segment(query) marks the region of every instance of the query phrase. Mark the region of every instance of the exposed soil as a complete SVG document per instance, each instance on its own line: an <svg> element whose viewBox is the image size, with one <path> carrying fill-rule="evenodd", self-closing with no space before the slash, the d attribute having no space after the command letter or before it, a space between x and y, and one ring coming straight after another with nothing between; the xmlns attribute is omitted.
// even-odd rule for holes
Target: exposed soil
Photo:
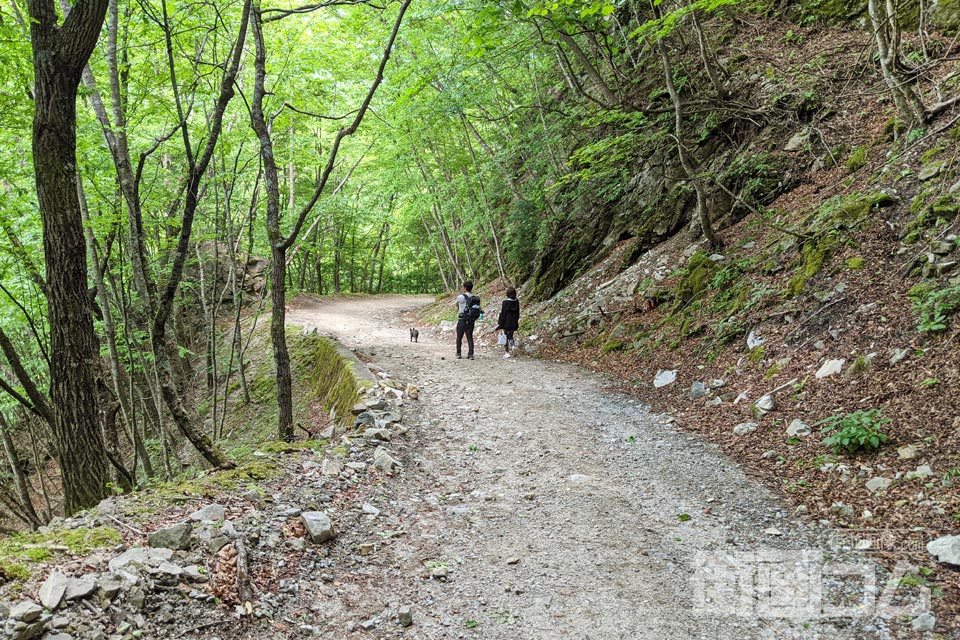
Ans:
<svg viewBox="0 0 960 640"><path fill-rule="evenodd" d="M321 602L319 611L300 613L328 637L513 638L911 638L896 625L911 618L885 617L861 581L841 580L825 562L841 560L872 576L877 569L866 555L850 551L856 542L791 518L786 503L748 477L715 447L672 426L672 418L652 413L635 399L609 391L613 382L569 364L519 357L505 360L497 347L480 344L475 361L453 359L453 335L421 327L419 343L412 343L400 313L428 300L402 297L302 301L287 321L331 333L361 353L374 370L419 387L419 400L404 400L404 424L412 429L403 444L391 443L405 467L396 477L358 486L336 518L342 533L330 549L332 591L310 575L300 574L300 603ZM823 614L831 605L865 603L859 616ZM413 608L414 626L402 629L392 616L402 604ZM358 506L366 501L382 511L377 517L363 517ZM376 552L360 557L352 545L377 542ZM733 568L740 582L722 578L723 567ZM877 591L884 589L885 578L877 573Z"/></svg>

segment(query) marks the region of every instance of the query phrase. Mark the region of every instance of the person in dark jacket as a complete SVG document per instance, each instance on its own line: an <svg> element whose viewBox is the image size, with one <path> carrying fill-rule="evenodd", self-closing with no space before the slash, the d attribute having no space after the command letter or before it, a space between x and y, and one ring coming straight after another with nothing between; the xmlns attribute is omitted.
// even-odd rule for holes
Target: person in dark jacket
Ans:
<svg viewBox="0 0 960 640"><path fill-rule="evenodd" d="M504 348L505 348L504 358L511 358L511 349L514 345L514 332L519 328L520 305L516 297L516 289L510 286L506 291L506 298L502 303L502 307L498 319L497 330L503 330L505 338Z"/></svg>

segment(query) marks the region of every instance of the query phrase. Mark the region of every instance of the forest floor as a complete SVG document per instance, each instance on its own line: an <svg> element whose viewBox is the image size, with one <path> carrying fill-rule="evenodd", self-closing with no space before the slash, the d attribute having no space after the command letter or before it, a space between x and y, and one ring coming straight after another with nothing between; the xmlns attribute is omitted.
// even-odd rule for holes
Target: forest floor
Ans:
<svg viewBox="0 0 960 640"><path fill-rule="evenodd" d="M866 556L853 549L856 541L792 518L785 502L752 480L713 445L675 428L670 417L656 414L636 400L611 390L616 383L573 365L522 356L504 360L498 347L479 344L475 361L455 359L452 332L421 328L419 343L412 343L399 311L423 302L415 298L380 297L307 302L291 312L287 321L331 333L378 370L419 388L419 399L404 405L404 424L410 428L401 458L403 469L396 477L366 488L365 500L398 521L404 535L390 538L338 580L352 584L364 576L358 602L325 621L325 629L347 629L341 637L364 637L362 620L375 620L377 637L456 638L910 638L909 616L877 605L890 595L898 605L913 599ZM415 625L406 629L384 622L393 607L411 606ZM372 539L379 522L358 522ZM477 333L493 328L482 320Z"/></svg>
<svg viewBox="0 0 960 640"><path fill-rule="evenodd" d="M931 636L931 601L905 567L876 564L855 537L796 518L785 500L749 477L735 459L615 387L621 382L573 364L519 355L507 360L490 339L491 321L480 321L476 360L456 359L449 321L420 326L419 342L411 342L409 328L430 297L379 296L295 301L287 323L336 337L363 361L379 382L365 397L356 427L297 443L262 442L240 459L238 469L207 474L106 501L42 534L52 558L29 565L30 577L3 585L0 600L6 638L133 640L138 637L186 640L262 640L282 638L549 639L880 639L953 637L940 620ZM334 532L332 539L312 543L306 524L319 522L315 512L326 513ZM34 557L39 546L23 538L18 553ZM320 411L305 424L330 427Z"/></svg>

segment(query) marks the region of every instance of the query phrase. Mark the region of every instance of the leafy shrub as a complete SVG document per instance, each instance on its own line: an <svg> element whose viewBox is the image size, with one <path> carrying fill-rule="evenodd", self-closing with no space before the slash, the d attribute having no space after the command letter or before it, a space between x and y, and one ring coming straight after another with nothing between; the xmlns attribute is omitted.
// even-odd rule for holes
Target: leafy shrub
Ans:
<svg viewBox="0 0 960 640"><path fill-rule="evenodd" d="M860 410L844 415L835 415L818 422L817 426L823 425L821 433L830 435L823 439L822 443L832 448L835 453L845 452L852 454L861 449L872 450L887 442L889 438L879 430L884 424L889 423L890 419L880 417L881 409Z"/></svg>
<svg viewBox="0 0 960 640"><path fill-rule="evenodd" d="M943 288L939 288L929 283L924 283L912 288L908 294L911 298L913 310L918 314L918 322L917 331L922 332L939 332L947 329L949 316L960 310L960 285Z"/></svg>

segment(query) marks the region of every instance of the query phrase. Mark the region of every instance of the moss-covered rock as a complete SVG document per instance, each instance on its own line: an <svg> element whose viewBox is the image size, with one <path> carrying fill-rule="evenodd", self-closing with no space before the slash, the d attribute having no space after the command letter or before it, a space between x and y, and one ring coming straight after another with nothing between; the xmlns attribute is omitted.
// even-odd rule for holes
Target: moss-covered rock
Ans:
<svg viewBox="0 0 960 640"><path fill-rule="evenodd" d="M121 541L120 534L114 529L109 527L81 528L71 529L54 528L35 532L17 533L0 541L0 573L12 580L25 581L31 577L33 565L54 559L59 554L84 555L95 549L113 547Z"/></svg>

